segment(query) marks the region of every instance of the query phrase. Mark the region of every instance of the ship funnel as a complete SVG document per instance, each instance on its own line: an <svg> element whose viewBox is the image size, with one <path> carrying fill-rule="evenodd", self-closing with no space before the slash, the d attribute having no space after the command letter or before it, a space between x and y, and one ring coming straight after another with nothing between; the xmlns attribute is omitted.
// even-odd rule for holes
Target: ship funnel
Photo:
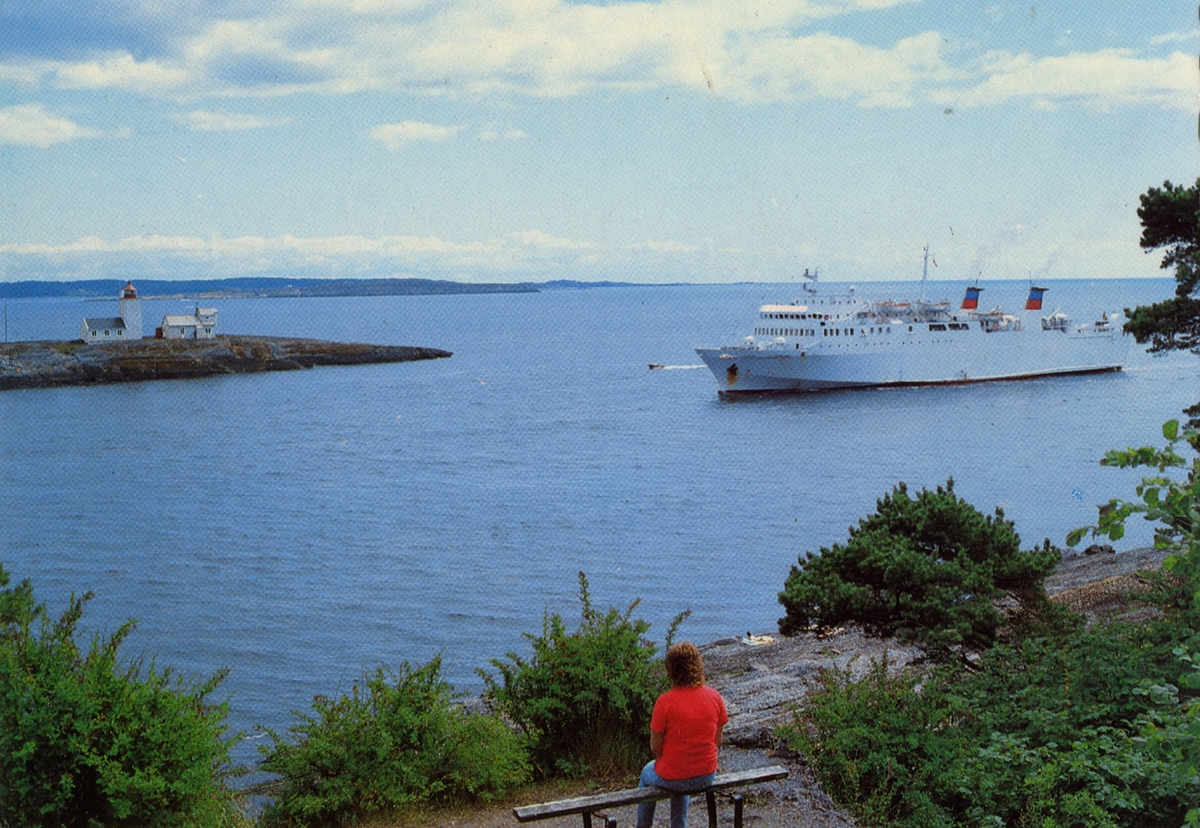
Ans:
<svg viewBox="0 0 1200 828"><path fill-rule="evenodd" d="M975 310L978 308L979 296L984 289L974 285L966 287L966 292L961 305L961 309L968 310Z"/></svg>
<svg viewBox="0 0 1200 828"><path fill-rule="evenodd" d="M1046 288L1031 286L1025 307L1025 310L1042 310L1042 299L1044 294L1048 289Z"/></svg>

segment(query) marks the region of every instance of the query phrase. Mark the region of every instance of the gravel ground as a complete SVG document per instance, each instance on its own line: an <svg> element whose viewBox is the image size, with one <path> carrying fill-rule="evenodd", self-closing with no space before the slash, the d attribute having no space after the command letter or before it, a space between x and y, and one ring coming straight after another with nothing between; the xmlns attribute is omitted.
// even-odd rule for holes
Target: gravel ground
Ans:
<svg viewBox="0 0 1200 828"><path fill-rule="evenodd" d="M916 657L917 651L893 641L872 640L853 628L822 636L809 635L783 639L772 634L723 639L702 647L710 683L724 695L731 717L720 759L722 770L738 770L779 763L791 770L789 778L745 789L744 825L748 828L844 828L856 823L823 792L802 755L780 748L770 733L805 699L807 680L823 668L836 667L860 675L884 655L897 670ZM1160 568L1164 554L1150 548L1118 553L1102 550L1093 554L1073 553L1064 558L1055 575L1046 581L1047 592L1094 617L1143 612L1120 595L1138 580L1137 572ZM511 813L514 806L598 792L594 789L543 786L534 792L524 791L519 801L504 802L487 808L425 814L407 819L365 823L376 828L420 825L435 828L510 828L518 824ZM579 816L535 822L547 828L577 828L583 824ZM720 827L733 826L733 809L727 797L718 797ZM633 807L614 810L618 825L627 828L635 823ZM702 800L695 802L689 819L692 826L706 824ZM669 809L664 801L656 814L656 826L667 824ZM617 789L634 780L600 789Z"/></svg>

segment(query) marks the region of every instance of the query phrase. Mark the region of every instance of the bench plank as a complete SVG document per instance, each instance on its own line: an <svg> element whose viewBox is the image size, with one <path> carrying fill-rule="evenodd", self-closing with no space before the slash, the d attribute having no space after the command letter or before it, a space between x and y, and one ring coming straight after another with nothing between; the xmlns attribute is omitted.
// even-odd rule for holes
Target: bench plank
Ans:
<svg viewBox="0 0 1200 828"><path fill-rule="evenodd" d="M514 817L521 823L567 815L587 813L604 809L627 806L651 800L664 799L678 794L678 792L656 787L640 787L599 794L513 808ZM710 785L697 791L691 792L692 796L707 792L786 778L790 772L781 764L753 769L718 774Z"/></svg>

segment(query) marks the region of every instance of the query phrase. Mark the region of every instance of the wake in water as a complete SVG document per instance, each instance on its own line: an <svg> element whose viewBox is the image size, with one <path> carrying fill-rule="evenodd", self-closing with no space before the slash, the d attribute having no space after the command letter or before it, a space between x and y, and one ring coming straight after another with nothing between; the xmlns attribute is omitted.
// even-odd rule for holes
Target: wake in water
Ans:
<svg viewBox="0 0 1200 828"><path fill-rule="evenodd" d="M652 363L648 365L650 370L687 370L705 368L706 366L702 364L696 365L667 365Z"/></svg>

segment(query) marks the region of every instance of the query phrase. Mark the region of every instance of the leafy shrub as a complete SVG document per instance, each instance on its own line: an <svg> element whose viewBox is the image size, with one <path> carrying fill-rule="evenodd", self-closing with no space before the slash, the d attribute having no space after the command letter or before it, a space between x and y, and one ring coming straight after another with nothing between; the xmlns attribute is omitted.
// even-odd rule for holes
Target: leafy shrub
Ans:
<svg viewBox="0 0 1200 828"><path fill-rule="evenodd" d="M360 815L444 800L491 800L527 780L529 771L524 740L494 716L469 714L452 704L455 697L450 685L442 679L440 658L416 669L404 662L396 674L381 668L354 685L350 695L334 699L317 696L313 703L314 714L295 713L302 722L288 730L298 740L291 742L268 730L273 745L260 749L267 755L259 768L285 777L281 795L264 811L263 822L268 825L341 825L354 823Z"/></svg>
<svg viewBox="0 0 1200 828"><path fill-rule="evenodd" d="M848 671L824 670L793 723L780 730L783 740L806 755L818 774L824 790L838 802L850 808L864 825L950 826L960 779L956 772L970 748L963 734L953 728L957 711L943 699L916 691L922 679L915 673L889 675L886 661L874 663L862 681L854 682Z"/></svg>
<svg viewBox="0 0 1200 828"><path fill-rule="evenodd" d="M90 593L72 600L57 621L51 619L44 604L36 603L29 580L9 589L9 573L0 569L0 825L118 826L220 826L245 822L223 782L230 769L229 744L222 739L228 706L207 701L226 673L220 672L204 683L186 684L171 673L136 661L122 666L118 658L119 647L134 627L131 621L105 640L94 636L85 652L76 644L77 626Z"/></svg>
<svg viewBox="0 0 1200 828"><path fill-rule="evenodd" d="M1128 637L1122 645L1113 643L1112 630L1090 631L1059 642L1026 642L1023 647L995 647L974 672L944 667L923 676L913 671L892 677L880 663L859 683L837 670L824 673L794 722L780 734L809 757L826 791L864 823L906 826L983 825L1027 827L1179 825L1200 799L1200 783L1186 761L1200 747L1200 727L1195 706L1180 705L1180 687L1191 683L1186 649L1179 648L1173 663L1145 638Z"/></svg>
<svg viewBox="0 0 1200 828"><path fill-rule="evenodd" d="M1023 828L1200 825L1200 623L1200 459L1188 463L1175 451L1183 441L1195 446L1200 435L1171 421L1162 428L1168 447L1108 452L1105 465L1156 467L1158 474L1143 478L1135 501L1114 500L1102 507L1097 525L1072 532L1067 541L1074 546L1089 532L1119 540L1129 517L1139 514L1157 523L1155 545L1170 552L1164 565L1171 576L1157 581L1161 616L1135 625L1113 622L1087 629L1052 612L1026 627L1025 635L992 644L975 662L944 665L924 674L890 675L878 664L864 681L854 684L845 673L825 673L785 736L806 752L830 793L865 822L912 826L964 824ZM872 572L887 568L879 549L888 547L890 534L865 537L857 558L844 556L839 565L853 584L869 583ZM889 527L906 528L902 518L910 506L880 503ZM928 533L911 531L919 522L906 525L920 548L936 548ZM867 519L858 534L871 536L879 522ZM910 623L930 623L934 615L910 614ZM921 574L921 567L901 561L896 566ZM1167 472L1183 468L1182 480Z"/></svg>
<svg viewBox="0 0 1200 828"><path fill-rule="evenodd" d="M535 770L542 776L622 773L640 767L648 756L649 723L655 698L669 687L656 645L644 638L651 625L631 617L640 600L634 602L623 612L611 607L605 614L593 608L585 573L579 575L582 616L579 628L570 633L560 615L544 615L542 635L524 634L534 650L529 660L510 652L505 660L495 659L490 662L499 673L499 679L481 670L491 702L530 736ZM670 624L667 646L687 613L683 613Z"/></svg>
<svg viewBox="0 0 1200 828"><path fill-rule="evenodd" d="M1068 825L1143 825L1181 822L1186 803L1200 794L1195 775L1181 774L1179 758L1186 749L1185 710L1180 704L1180 688L1184 678L1184 663L1171 653L1181 639L1196 636L1160 622L1141 629L1117 624L1085 631L1059 641L1029 641L1019 648L997 648L985 658L981 669L947 688L972 714L968 729L981 746L973 760L964 765L964 787L972 792L969 814L978 821L985 814L993 824Z"/></svg>
<svg viewBox="0 0 1200 828"><path fill-rule="evenodd" d="M896 635L919 644L934 658L943 658L956 648L984 649L993 643L1005 618L995 604L1002 598L1012 597L1035 609L1046 601L1042 582L1056 567L1061 554L1046 541L1041 549L1022 553L1019 537L998 508L994 517L987 517L954 495L952 479L944 489L922 490L914 500L903 482L877 503L876 513L861 520L844 545L836 544L817 555L809 554L792 568L778 599L787 612L778 625L784 635L849 623L861 624L868 633L883 637Z"/></svg>
<svg viewBox="0 0 1200 828"><path fill-rule="evenodd" d="M1200 625L1200 431L1191 428L1181 431L1177 419L1163 423L1162 434L1168 442L1162 450L1147 446L1107 452L1101 464L1120 468L1149 467L1157 469L1158 474L1145 476L1136 488L1137 501L1130 501L1114 498L1100 508L1097 525L1076 529L1068 535L1067 544L1074 547L1088 534L1118 540L1124 536L1126 522L1136 514L1155 524L1154 546L1170 552L1162 567L1176 577L1159 582L1159 603L1179 614L1181 621L1192 626ZM1189 464L1178 452L1183 443L1197 452ZM1179 480L1167 473L1168 469L1183 469L1184 473Z"/></svg>

